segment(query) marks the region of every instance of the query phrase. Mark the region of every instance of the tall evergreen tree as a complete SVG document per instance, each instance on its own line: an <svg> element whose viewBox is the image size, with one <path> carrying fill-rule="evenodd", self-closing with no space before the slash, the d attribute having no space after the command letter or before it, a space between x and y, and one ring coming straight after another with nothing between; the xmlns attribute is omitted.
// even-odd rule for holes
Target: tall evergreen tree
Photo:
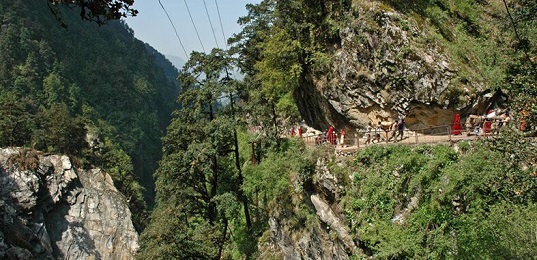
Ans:
<svg viewBox="0 0 537 260"><path fill-rule="evenodd" d="M225 242L229 239L228 234L229 219L235 216L229 214L231 208L237 209L242 206L245 217L241 218L246 226L251 226L247 200L241 190L242 178L238 150L238 144L236 132L237 122L234 116L234 101L226 98L235 92L234 85L227 72L231 65L231 61L222 50L215 49L209 54L193 52L180 74L180 79L183 85L180 97L182 108L176 112L164 141L164 151L165 155L155 176L157 189L157 208L152 216L152 221L142 236L141 243L141 258L156 258L160 259L198 257L217 259L221 257ZM176 237L176 233L197 234L187 237ZM164 231L161 225L173 221L173 226L166 227ZM165 241L159 240L161 236L169 238ZM166 209L171 209L174 213L170 215ZM181 221L169 220L171 218L183 219Z"/></svg>

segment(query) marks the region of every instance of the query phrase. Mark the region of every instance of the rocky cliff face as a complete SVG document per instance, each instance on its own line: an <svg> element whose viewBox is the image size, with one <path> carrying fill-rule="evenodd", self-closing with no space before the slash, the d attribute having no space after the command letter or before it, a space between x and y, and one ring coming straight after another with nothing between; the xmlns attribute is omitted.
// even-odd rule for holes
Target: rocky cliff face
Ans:
<svg viewBox="0 0 537 260"><path fill-rule="evenodd" d="M295 94L301 113L309 124L318 128L326 128L327 124L335 124L337 128L362 126L384 119L392 120L401 116L406 117L407 126L414 128L452 123L455 114L482 113L496 100L489 100L485 97L488 87L485 80L470 67L455 63L440 41L435 38L425 20L418 15L414 17L394 10L378 1L365 1L359 6L354 6L355 10L346 27L340 30L340 44L332 47L330 64L321 72L313 72L307 76Z"/></svg>
<svg viewBox="0 0 537 260"><path fill-rule="evenodd" d="M350 234L350 229L338 202L343 191L343 185L328 169L324 160L320 159L317 163L315 174L305 180L295 182L298 197L293 202L290 208L275 210L269 221L269 231L265 234L268 238L266 243L260 245L260 259L349 259L349 255L364 255L357 242Z"/></svg>
<svg viewBox="0 0 537 260"><path fill-rule="evenodd" d="M67 156L53 155L44 155L35 151L31 151L18 148L8 148L0 150L0 259L133 259L138 246L137 242L138 236L131 222L131 214L124 198L115 188L109 175L98 169L76 169Z"/></svg>

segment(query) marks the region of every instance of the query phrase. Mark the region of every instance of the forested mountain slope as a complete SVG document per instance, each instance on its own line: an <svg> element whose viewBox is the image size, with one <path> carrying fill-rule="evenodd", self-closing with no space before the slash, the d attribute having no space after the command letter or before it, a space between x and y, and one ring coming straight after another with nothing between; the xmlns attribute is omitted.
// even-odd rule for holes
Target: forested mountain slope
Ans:
<svg viewBox="0 0 537 260"><path fill-rule="evenodd" d="M452 143L448 146L433 146L375 145L358 153L354 158L335 157L332 145L309 147L300 139L287 135L289 129L302 120L320 130L331 124L352 129L382 117L408 116L409 126L444 123L458 112L481 111L479 96L483 93L500 89L508 94L508 102L501 104L512 111L513 121L524 121L535 131L536 58L536 2L531 0L421 0L399 1L343 0L265 0L248 6L249 14L238 21L244 26L242 32L232 37L232 51L214 50L210 53L193 53L179 74L183 84L179 97L184 106L175 113L164 140L164 157L156 174L157 205L140 239L139 259L366 259L425 259L528 258L536 254L535 221L537 150L530 131L518 131L516 125L508 124L497 138L471 143ZM226 72L236 63L246 76L242 82ZM219 101L224 95L230 102L224 105ZM486 100L485 107L495 105Z"/></svg>
<svg viewBox="0 0 537 260"><path fill-rule="evenodd" d="M0 29L0 146L25 146L46 151L65 153L79 156L85 162L106 168L113 176L116 186L128 197L132 207L136 207L138 213L143 212L142 185L148 202L153 200L153 183L152 176L161 154L160 138L175 106L175 97L178 90L177 71L164 57L134 37L132 31L122 22L112 20L101 26L82 20L75 10L61 9L61 19L68 26L65 30L48 8L46 1L18 0L0 1L0 18L2 22ZM88 149L86 141L91 143L93 149ZM91 138L85 141L87 131Z"/></svg>

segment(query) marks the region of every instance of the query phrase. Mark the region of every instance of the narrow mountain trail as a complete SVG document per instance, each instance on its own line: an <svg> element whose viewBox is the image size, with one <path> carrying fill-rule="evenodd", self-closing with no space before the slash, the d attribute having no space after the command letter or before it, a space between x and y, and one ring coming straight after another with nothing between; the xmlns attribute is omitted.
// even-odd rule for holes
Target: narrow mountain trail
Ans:
<svg viewBox="0 0 537 260"><path fill-rule="evenodd" d="M490 138L497 135L490 133L481 133L478 135L471 133L464 132L458 135L453 135L447 131L444 133L436 133L432 134L424 133L418 133L417 131L405 130L403 138L398 138L396 141L392 140L387 141L387 136L390 136L390 133L382 132L380 141L368 141L359 133L350 135L345 137L345 141L343 145L339 143L332 145L328 142L323 134L311 135L302 137L307 146L312 147L323 145L328 145L333 146L336 154L340 156L350 156L362 149L372 146L378 145L385 146L398 144L411 145L434 144L447 143L445 144L455 143L461 141L472 141L484 138ZM337 140L340 140L338 136Z"/></svg>

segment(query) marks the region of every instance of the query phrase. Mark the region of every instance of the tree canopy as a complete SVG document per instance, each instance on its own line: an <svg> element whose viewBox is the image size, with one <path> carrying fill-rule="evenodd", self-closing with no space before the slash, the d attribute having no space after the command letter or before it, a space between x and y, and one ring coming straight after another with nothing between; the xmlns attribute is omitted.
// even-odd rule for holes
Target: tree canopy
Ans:
<svg viewBox="0 0 537 260"><path fill-rule="evenodd" d="M63 26L67 26L61 17L61 7L75 8L79 9L79 14L82 19L95 22L100 25L102 25L110 20L117 20L129 16L135 16L139 13L137 10L132 8L135 0L47 0L48 6L53 15L61 21Z"/></svg>

